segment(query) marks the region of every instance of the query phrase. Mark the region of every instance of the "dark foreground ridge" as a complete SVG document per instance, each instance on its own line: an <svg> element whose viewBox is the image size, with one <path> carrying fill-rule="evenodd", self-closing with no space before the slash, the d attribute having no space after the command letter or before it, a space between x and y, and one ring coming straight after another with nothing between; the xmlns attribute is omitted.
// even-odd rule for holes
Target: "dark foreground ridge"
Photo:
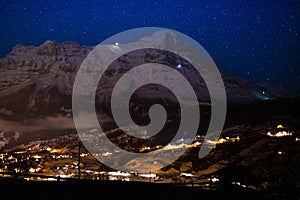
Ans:
<svg viewBox="0 0 300 200"><path fill-rule="evenodd" d="M257 199L267 199L267 197L257 192L250 190L235 187L225 188L215 191L202 189L195 187L161 183L122 181L100 181L77 179L54 181L27 181L18 179L4 178L0 178L0 188L1 196L9 197L9 199L68 199L77 199L84 198L85 200L92 199L100 199L104 198L115 199L160 199L169 200L190 198L201 199L208 198L212 199L221 198L240 199L244 198Z"/></svg>

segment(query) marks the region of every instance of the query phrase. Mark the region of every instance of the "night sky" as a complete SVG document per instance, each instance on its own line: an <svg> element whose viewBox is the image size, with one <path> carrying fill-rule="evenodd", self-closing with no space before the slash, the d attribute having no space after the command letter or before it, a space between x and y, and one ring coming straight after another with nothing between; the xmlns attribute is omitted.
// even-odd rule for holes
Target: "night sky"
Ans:
<svg viewBox="0 0 300 200"><path fill-rule="evenodd" d="M218 1L211 0L197 1L179 1L175 0L163 1L140 0L136 1L110 0L106 1L84 0L61 1L57 0L21 0L17 1L9 0L0 0L0 57L4 57L16 44L31 45L39 45L48 39L62 42L71 40L83 45L96 45L110 36L129 29L144 27L160 27L172 29L183 33L191 37L202 45L218 65L221 71L242 76L250 81L275 83L299 91L300 79L300 44L299 40L300 30L300 1L294 0L286 0L226 1L222 0Z"/></svg>

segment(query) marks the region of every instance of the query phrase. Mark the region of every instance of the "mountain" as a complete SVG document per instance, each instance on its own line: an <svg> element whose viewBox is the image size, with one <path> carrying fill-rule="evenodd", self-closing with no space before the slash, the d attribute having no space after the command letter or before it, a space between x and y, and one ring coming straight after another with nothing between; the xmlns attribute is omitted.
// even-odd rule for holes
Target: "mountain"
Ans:
<svg viewBox="0 0 300 200"><path fill-rule="evenodd" d="M21 137L24 133L34 133L36 137L42 137L46 135L63 132L74 129L71 106L72 104L72 91L75 78L78 70L84 60L94 47L81 45L71 41L60 43L48 40L39 46L29 46L17 45L12 49L10 53L0 60L0 139L3 138L0 147L5 145L10 141L14 141ZM175 66L179 58L166 52L156 51L150 49L145 52L136 51L127 55L123 55L113 62L104 74L99 83L97 90L96 98L102 100L95 106L104 112L109 108L111 94L113 87L116 82L123 74L129 70L131 65L137 65L143 63L157 62L171 66ZM225 85L228 104L234 104L238 103L246 104L252 102L285 97L290 94L282 88L263 84L253 83L231 74L221 73ZM151 84L138 90L134 95L133 102L130 106L133 109L140 109L138 105L143 104L163 103L170 105L176 102L175 96L166 89L166 88ZM186 69L183 69L183 73L194 87L199 103L204 106L210 104L210 97L204 81L201 77L192 71L184 72L187 69L193 69L189 63L182 61ZM164 35L160 34L155 36L160 42L164 42ZM144 42L148 38L140 40ZM146 77L138 77L142 79Z"/></svg>

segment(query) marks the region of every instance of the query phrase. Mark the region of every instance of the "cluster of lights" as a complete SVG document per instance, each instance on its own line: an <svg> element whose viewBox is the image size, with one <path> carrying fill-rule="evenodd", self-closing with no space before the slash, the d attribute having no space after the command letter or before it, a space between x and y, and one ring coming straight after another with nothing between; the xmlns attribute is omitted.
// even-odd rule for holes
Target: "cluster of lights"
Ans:
<svg viewBox="0 0 300 200"><path fill-rule="evenodd" d="M129 181L131 176L132 176L132 174L128 172L116 171L110 171L112 172L108 172L107 175L109 176L109 180L120 180ZM157 178L157 175L153 173L148 173L150 174L139 174L138 176L142 177L143 178Z"/></svg>
<svg viewBox="0 0 300 200"><path fill-rule="evenodd" d="M191 148L200 146L203 143L198 141L196 142L192 142L194 143L188 144L184 143L184 139L180 139L179 141L178 139L179 144L175 143L176 144L169 144L163 147L159 145L154 148L148 147L150 146L142 147L140 150L140 152L149 151L152 149L158 149L162 148L164 150L173 150L183 148ZM221 138L215 141L209 140L205 141L209 144L214 145L214 147L219 144L225 143L228 142L236 142L240 141L240 137L239 136L231 138L230 137L222 138Z"/></svg>
<svg viewBox="0 0 300 200"><path fill-rule="evenodd" d="M267 132L267 136L272 137L281 137L292 136L293 134L293 133L289 131L282 130L280 131L279 131L276 133ZM277 124L277 129L281 129L285 128L283 125L279 124L278 126Z"/></svg>
<svg viewBox="0 0 300 200"><path fill-rule="evenodd" d="M229 138L231 137L221 138L215 141L211 140L207 140L206 142L211 145L213 145L214 149L216 146L217 145L228 142L238 142L240 141L240 137L238 135L237 137Z"/></svg>
<svg viewBox="0 0 300 200"><path fill-rule="evenodd" d="M274 134L273 134L270 132L267 133L268 136L273 137L279 137L292 136L292 132L284 131L280 131L278 132Z"/></svg>

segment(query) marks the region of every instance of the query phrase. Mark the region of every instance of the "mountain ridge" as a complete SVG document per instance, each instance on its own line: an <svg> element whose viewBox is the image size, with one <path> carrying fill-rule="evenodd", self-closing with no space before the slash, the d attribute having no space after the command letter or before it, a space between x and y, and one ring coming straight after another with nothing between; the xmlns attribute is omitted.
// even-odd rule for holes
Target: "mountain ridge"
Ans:
<svg viewBox="0 0 300 200"><path fill-rule="evenodd" d="M72 41L68 41L60 43L51 40L47 40L39 46L32 46L16 45L8 55L0 59L0 130L4 136L6 132L10 132L16 138L20 137L20 132L31 132L40 136L37 131L41 132L46 130L50 131L60 132L60 130L67 130L74 129L74 124L72 118L72 90L77 71L83 61L94 47L81 45ZM227 96L228 104L247 104L253 102L287 97L289 92L279 87L271 87L253 83L235 75L222 73L222 77L224 82ZM102 84L98 87L97 94L103 101L98 105L102 112L109 108L111 87L113 86L112 81L121 76L128 70L128 63L136 63L135 59L148 62L152 62L159 61L170 65L174 64L174 57L167 55L161 55L149 50L145 55L136 54L120 57L104 76ZM137 103L132 105L133 110L139 107L141 102L146 103L149 98L157 102L156 99L162 97L162 102L166 105L172 105L172 101L167 100L171 95L163 88L150 87L146 88L147 93L142 90L135 95ZM194 74L190 73L186 73L190 81L194 84L200 105L206 106L210 106L210 97L204 81Z"/></svg>
<svg viewBox="0 0 300 200"><path fill-rule="evenodd" d="M70 96L72 93L72 88L76 73L82 62L93 48L93 47L84 46L72 41L68 41L60 43L51 40L47 40L38 47L30 46L16 45L9 54L0 60L0 70L1 74L0 83L0 100L16 93L28 90L33 94L37 94L43 92L47 94L44 99L44 103L48 102L47 98L49 93L49 91L56 92L60 95ZM265 96L268 98L277 98L288 94L289 92L280 87L274 88L267 85L253 83L235 75L222 73L229 103L241 102L243 97L248 101L258 100L260 99L258 95ZM35 103L32 100L33 95L27 95L28 107ZM197 80L203 88L204 84ZM3 103L0 107L3 107Z"/></svg>

